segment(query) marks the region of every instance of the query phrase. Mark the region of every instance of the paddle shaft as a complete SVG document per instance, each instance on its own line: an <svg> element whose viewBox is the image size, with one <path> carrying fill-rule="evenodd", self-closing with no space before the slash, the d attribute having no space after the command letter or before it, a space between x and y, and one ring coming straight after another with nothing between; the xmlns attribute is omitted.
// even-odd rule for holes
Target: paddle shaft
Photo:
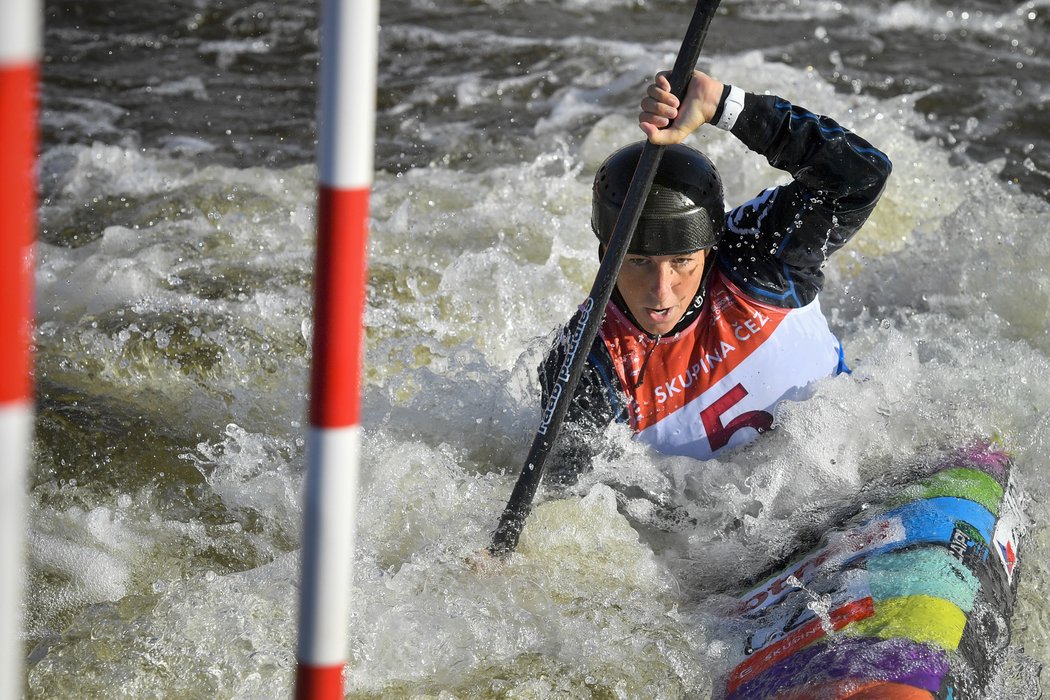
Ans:
<svg viewBox="0 0 1050 700"><path fill-rule="evenodd" d="M545 463L563 422L599 327L665 148L646 141L606 251L588 297L583 304L570 330L568 350L543 410L542 419L521 472L495 531L489 550L494 556L504 556L516 547L541 479ZM669 80L673 94L682 100L720 0L698 0Z"/></svg>

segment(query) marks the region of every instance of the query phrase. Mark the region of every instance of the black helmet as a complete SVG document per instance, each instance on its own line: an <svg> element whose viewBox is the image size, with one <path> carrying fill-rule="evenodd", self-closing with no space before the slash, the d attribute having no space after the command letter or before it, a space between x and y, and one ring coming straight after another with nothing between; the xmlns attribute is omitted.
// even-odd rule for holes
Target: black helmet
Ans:
<svg viewBox="0 0 1050 700"><path fill-rule="evenodd" d="M712 247L719 241L724 229L724 203L721 179L712 162L701 152L680 144L665 147L651 188L627 252L638 255L670 255L691 252ZM607 158L596 173L593 188L592 229L602 243L607 246L643 148L643 141L619 149Z"/></svg>

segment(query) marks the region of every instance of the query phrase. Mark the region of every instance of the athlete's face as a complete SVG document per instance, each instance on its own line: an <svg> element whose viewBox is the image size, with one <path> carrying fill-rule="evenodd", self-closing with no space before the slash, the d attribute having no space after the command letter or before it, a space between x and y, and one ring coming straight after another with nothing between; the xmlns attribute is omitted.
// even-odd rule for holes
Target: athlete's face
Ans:
<svg viewBox="0 0 1050 700"><path fill-rule="evenodd" d="M663 335L671 331L686 312L698 290L705 266L707 250L668 256L645 256L628 254L621 268L616 286L632 314L644 330L654 335Z"/></svg>

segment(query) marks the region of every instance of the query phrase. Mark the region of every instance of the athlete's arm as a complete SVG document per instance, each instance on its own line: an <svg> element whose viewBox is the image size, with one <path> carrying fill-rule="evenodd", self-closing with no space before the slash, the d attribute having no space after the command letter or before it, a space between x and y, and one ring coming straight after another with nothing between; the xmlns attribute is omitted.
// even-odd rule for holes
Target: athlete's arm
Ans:
<svg viewBox="0 0 1050 700"><path fill-rule="evenodd" d="M700 126L709 123L728 130L751 150L763 155L772 166L790 173L794 180L788 185L768 190L729 214L727 234L719 248L719 265L735 283L756 298L785 307L803 306L813 300L823 285L822 265L857 232L875 207L892 168L886 155L830 118L814 114L779 97L755 95L730 87L700 71L695 70L681 102L670 91L667 72L659 73L640 104L639 125L651 142L664 145L680 142Z"/></svg>
<svg viewBox="0 0 1050 700"><path fill-rule="evenodd" d="M578 474L589 469L599 435L612 422L626 420L625 395L612 368L612 360L604 343L599 336L590 350L574 395L568 407L564 426L561 431L548 470L548 477L558 482L567 483L574 482ZM567 329L575 326L573 322L560 332L544 362L539 366L539 376L542 392L542 407L546 408L548 400L558 381L558 375L563 369L569 341Z"/></svg>
<svg viewBox="0 0 1050 700"><path fill-rule="evenodd" d="M830 118L814 114L779 97L737 93L742 102L730 131L752 150L765 156L770 164L793 175L792 183L765 191L727 216L727 232L719 250L719 265L735 283L756 298L785 307L803 306L813 300L824 283L822 268L829 256L841 248L860 228L875 207L892 168L886 155Z"/></svg>

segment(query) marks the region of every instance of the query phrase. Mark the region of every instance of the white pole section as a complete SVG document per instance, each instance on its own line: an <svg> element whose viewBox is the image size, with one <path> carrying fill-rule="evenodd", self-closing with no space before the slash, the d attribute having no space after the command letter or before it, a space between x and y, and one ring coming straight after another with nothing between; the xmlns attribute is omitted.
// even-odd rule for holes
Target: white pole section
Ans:
<svg viewBox="0 0 1050 700"><path fill-rule="evenodd" d="M21 697L23 665L21 600L25 524L23 520L26 475L29 465L33 407L31 367L32 304L36 213L37 87L39 70L41 9L39 0L0 0L0 105L0 298L4 307L0 313L0 699Z"/></svg>
<svg viewBox="0 0 1050 700"><path fill-rule="evenodd" d="M348 653L349 606L352 580L353 542L360 445L360 380L364 347L364 321L369 200L373 174L379 0L324 0L322 12L319 136L318 246L317 250L308 461L305 492L296 699L331 700L344 698L344 674Z"/></svg>

